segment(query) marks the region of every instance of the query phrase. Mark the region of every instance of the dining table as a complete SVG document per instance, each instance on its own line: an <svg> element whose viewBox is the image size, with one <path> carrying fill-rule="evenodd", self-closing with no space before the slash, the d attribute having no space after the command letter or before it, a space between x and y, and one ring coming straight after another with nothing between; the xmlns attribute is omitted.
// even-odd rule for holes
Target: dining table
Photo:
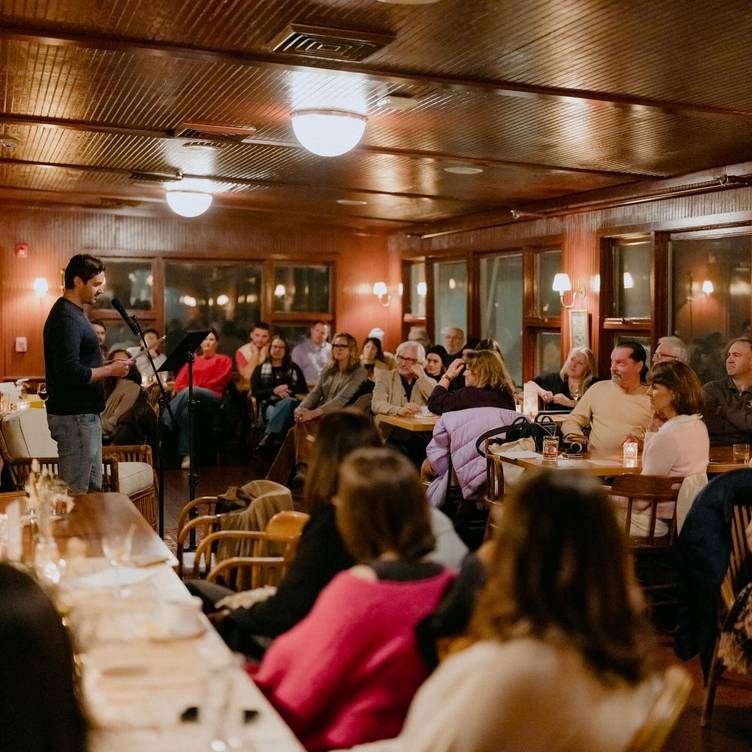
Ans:
<svg viewBox="0 0 752 752"><path fill-rule="evenodd" d="M244 659L230 651L201 611L199 599L192 597L173 569L178 561L135 508L128 497L119 493L90 493L74 497L73 511L53 521L51 531L60 557L55 570L60 579L50 591L73 636L85 707L91 723L90 749L94 752L198 752L202 750L233 749L260 752L303 752L302 745L246 673ZM40 572L39 543L35 544L26 525L23 537L24 557L43 581L48 572ZM121 561L112 558L113 541L123 541L127 536L130 544ZM22 497L19 493L0 496L0 511Z"/></svg>
<svg viewBox="0 0 752 752"><path fill-rule="evenodd" d="M420 414L413 416L404 416L380 414L376 416L378 425L386 424L407 430L413 432L432 432L440 416L429 414Z"/></svg>

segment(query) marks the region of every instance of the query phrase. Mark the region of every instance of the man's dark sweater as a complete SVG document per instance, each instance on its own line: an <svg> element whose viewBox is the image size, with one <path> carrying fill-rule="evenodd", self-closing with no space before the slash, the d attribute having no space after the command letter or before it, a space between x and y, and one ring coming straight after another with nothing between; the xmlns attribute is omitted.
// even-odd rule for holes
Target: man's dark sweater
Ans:
<svg viewBox="0 0 752 752"><path fill-rule="evenodd" d="M92 368L102 366L102 359L96 334L81 308L65 298L59 298L52 307L44 326L44 348L46 379L49 397L46 406L48 414L57 415L98 414L104 410L105 402L102 383L90 383Z"/></svg>
<svg viewBox="0 0 752 752"><path fill-rule="evenodd" d="M709 433L711 445L731 445L735 443L749 443L752 439L752 389L739 390L731 377L724 380L711 381L703 386L703 417Z"/></svg>

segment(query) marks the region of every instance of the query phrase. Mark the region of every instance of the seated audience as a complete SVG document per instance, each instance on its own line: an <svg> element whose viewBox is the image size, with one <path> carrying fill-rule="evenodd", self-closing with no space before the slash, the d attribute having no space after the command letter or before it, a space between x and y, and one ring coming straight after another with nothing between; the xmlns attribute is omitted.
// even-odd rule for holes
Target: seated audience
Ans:
<svg viewBox="0 0 752 752"><path fill-rule="evenodd" d="M694 371L686 364L678 360L656 363L648 376L648 392L653 412L653 420L645 436L642 463L642 474L680 477L685 478L677 504L677 521L680 516L682 522L696 495L707 482L706 472L709 459L709 443L708 432L700 414L702 407L702 387ZM637 502L632 515L631 535L648 535L651 514L641 511ZM655 535L666 535L669 526L661 520L673 517L673 505L669 503L664 508L659 504Z"/></svg>
<svg viewBox="0 0 752 752"><path fill-rule="evenodd" d="M568 471L558 470L531 475L506 502L486 583L471 623L472 646L446 659L420 689L412 702L402 733L394 740L355 747L358 752L619 752L625 750L650 711L662 685L655 672L651 632L630 563L628 546L597 480Z"/></svg>
<svg viewBox="0 0 752 752"><path fill-rule="evenodd" d="M365 368L369 379L374 380L376 370L390 370L390 366L386 363L381 339L369 336L364 342L360 358L361 365Z"/></svg>
<svg viewBox="0 0 752 752"><path fill-rule="evenodd" d="M295 427L289 431L267 475L268 479L284 484L288 483L296 464L306 464L310 451L311 441L306 437L314 437L318 430L318 420L321 416L347 406L353 401L362 385L367 379L366 371L360 364L360 356L355 338L347 333L341 332L334 335L331 351L331 357L317 384L294 411Z"/></svg>
<svg viewBox="0 0 752 752"><path fill-rule="evenodd" d="M486 478L486 459L476 451L475 441L486 431L511 424L518 416L513 407L480 406L445 412L434 428L433 435L426 452L427 459L436 478L430 484L426 494L432 506L440 508L454 521L459 535L471 549L477 548L482 539L485 508L474 515L475 502L485 498ZM476 351L473 355L484 357L492 361L498 361L498 356L488 351ZM455 478L457 485L452 485Z"/></svg>
<svg viewBox="0 0 752 752"><path fill-rule="evenodd" d="M322 372L330 359L332 347L327 341L328 327L326 323L320 320L313 323L309 331L309 336L302 342L295 346L292 352L292 359L303 371L307 383L311 388L318 382Z"/></svg>
<svg viewBox="0 0 752 752"><path fill-rule="evenodd" d="M465 333L461 328L453 327L448 327L443 332L443 339L445 348L451 360L452 359L461 357L465 344Z"/></svg>
<svg viewBox="0 0 752 752"><path fill-rule="evenodd" d="M166 355L161 352L159 343L160 337L158 330L151 328L147 328L143 333L148 350L152 363L148 358L142 347L128 347L128 353L135 358L135 364L141 378L141 384L146 387L156 383L155 369L159 369L163 365L166 360ZM161 375L164 384L164 372Z"/></svg>
<svg viewBox="0 0 752 752"><path fill-rule="evenodd" d="M689 365L689 351L686 345L680 338L673 336L665 336L658 339L658 344L652 358L652 365L664 362L673 361L679 361Z"/></svg>
<svg viewBox="0 0 752 752"><path fill-rule="evenodd" d="M706 383L703 388L704 407L703 416L709 432L711 445L731 445L735 443L747 443L752 441L752 339L745 337L732 340L728 346L725 364L727 378Z"/></svg>
<svg viewBox="0 0 752 752"><path fill-rule="evenodd" d="M376 375L371 407L376 422L389 446L405 454L419 468L425 457L425 450L430 438L430 432L416 432L381 423L380 415L394 415L410 417L417 416L426 405L428 399L437 383L424 372L425 356L424 348L419 343L407 341L400 344L396 351L397 369L389 371L380 371Z"/></svg>
<svg viewBox="0 0 752 752"><path fill-rule="evenodd" d="M102 356L103 361L107 361L107 348L106 343L107 331L104 322L100 319L92 319L91 323L98 340L100 352Z"/></svg>
<svg viewBox="0 0 752 752"><path fill-rule="evenodd" d="M391 353L383 350L383 345L385 333L383 329L379 327L373 327L368 334L368 338L374 338L378 339L382 346L383 359L388 368L392 369L396 366L395 356Z"/></svg>
<svg viewBox="0 0 752 752"><path fill-rule="evenodd" d="M105 408L101 415L103 444L120 445L142 444L147 443L155 450L156 446L157 417L149 402L147 392L140 386L141 380L137 368L133 365L128 375L122 378L109 378L105 380L104 387L106 402ZM113 361L117 360L130 361L130 355L125 345L115 345L108 353L108 360Z"/></svg>
<svg viewBox="0 0 752 752"><path fill-rule="evenodd" d="M336 505L336 523L348 550L359 564L337 575L321 594L307 617L270 646L254 679L308 750L316 752L395 736L401 728L412 697L429 672L418 652L414 631L416 624L435 608L454 577L450 571L426 558L435 545L428 509L418 475L406 459L387 449L363 449L350 454L340 469Z"/></svg>
<svg viewBox="0 0 752 752"><path fill-rule="evenodd" d="M642 439L653 417L644 378L647 371L646 364L647 355L642 345L633 341L623 341L616 345L611 354L611 380L598 382L590 386L562 425L562 432L565 436L570 433L581 434L583 429L590 425L589 446L593 449L611 451L620 449L627 438Z"/></svg>
<svg viewBox="0 0 752 752"><path fill-rule="evenodd" d="M351 566L354 562L344 545L335 523L335 510L332 502L337 492L339 467L350 452L358 448L381 446L381 439L374 425L362 414L347 410L331 412L322 418L320 431L314 444L311 459L305 481L304 508L311 516L303 531L293 563L272 597L249 608L239 608L228 613L218 626L219 632L231 648L257 658L263 653L262 638L274 638L290 629L308 614L320 592L337 573ZM213 589L212 599L215 604L229 592L224 589ZM207 591L202 583L196 585L196 590Z"/></svg>
<svg viewBox="0 0 752 752"><path fill-rule="evenodd" d="M426 374L438 382L438 381L444 373L446 369L445 363L448 361L448 355L444 347L440 345L437 345L426 349L426 362L424 370Z"/></svg>
<svg viewBox="0 0 752 752"><path fill-rule="evenodd" d="M2 647L0 672L0 749L9 752L82 752L88 749L86 720L80 704L80 696L74 663L74 654L69 635L50 599L28 574L7 564L0 563L0 643Z"/></svg>
<svg viewBox="0 0 752 752"><path fill-rule="evenodd" d="M514 384L501 355L488 350L465 351L463 356L452 361L428 399L428 407L431 412L438 415L451 411L477 407L494 407L515 410ZM451 382L463 373L465 386L450 392Z"/></svg>
<svg viewBox="0 0 752 752"><path fill-rule="evenodd" d="M564 364L559 372L552 372L539 375L525 385L533 388L546 409L572 409L588 388L597 378L596 366L593 353L587 348L579 347L571 349Z"/></svg>
<svg viewBox="0 0 752 752"><path fill-rule="evenodd" d="M253 370L251 382L251 392L256 400L258 413L265 420L265 433L257 446L275 448L283 441L284 437L293 424L293 413L299 402L295 395L307 392L305 378L299 366L292 362L287 343L283 337L275 335L270 342L268 359Z"/></svg>
<svg viewBox="0 0 752 752"><path fill-rule="evenodd" d="M269 354L270 328L268 323L261 321L254 324L251 330L249 342L238 348L235 353L235 363L239 374L246 382L250 381L256 368L268 360Z"/></svg>
<svg viewBox="0 0 752 752"><path fill-rule="evenodd" d="M431 347L431 340L425 327L419 326L411 326L407 338L408 341L414 341L420 343L426 348Z"/></svg>
<svg viewBox="0 0 752 752"><path fill-rule="evenodd" d="M212 328L201 345L201 354L195 357L193 364L193 394L196 411L211 417L218 413L222 396L231 379L232 363L228 356L217 353L218 334ZM177 375L174 387L174 396L170 403L172 418L167 410L163 414L163 419L168 428L176 428L178 433L178 453L183 456L180 468L189 469L188 446L188 431L189 427L188 402L188 364L184 364Z"/></svg>

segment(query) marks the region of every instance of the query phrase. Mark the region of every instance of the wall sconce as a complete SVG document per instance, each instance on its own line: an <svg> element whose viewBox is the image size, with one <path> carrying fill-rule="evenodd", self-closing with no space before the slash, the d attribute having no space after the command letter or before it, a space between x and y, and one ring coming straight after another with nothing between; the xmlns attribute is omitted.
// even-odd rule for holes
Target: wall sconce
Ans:
<svg viewBox="0 0 752 752"><path fill-rule="evenodd" d="M559 293L561 306L566 309L572 308L575 304L578 295L584 299L585 292L584 288L573 289L569 275L566 273L556 273L552 285L552 290ZM573 293L570 304L564 303L564 294L573 290Z"/></svg>
<svg viewBox="0 0 752 752"><path fill-rule="evenodd" d="M702 292L707 296L714 292L714 286L711 280L705 280L702 284Z"/></svg>
<svg viewBox="0 0 752 752"><path fill-rule="evenodd" d="M286 289L284 285L280 283L276 285L274 289L274 293L273 293L276 298L284 298L286 294Z"/></svg>
<svg viewBox="0 0 752 752"><path fill-rule="evenodd" d="M416 289L417 295L421 297L426 297L427 293L427 284L425 281L417 282Z"/></svg>
<svg viewBox="0 0 752 752"><path fill-rule="evenodd" d="M49 288L47 280L44 278L35 278L33 284L33 288L35 293L37 297L41 298L47 294Z"/></svg>
<svg viewBox="0 0 752 752"><path fill-rule="evenodd" d="M373 286L373 293L382 305L386 307L391 303L391 296L389 295L386 283L382 281L376 281Z"/></svg>

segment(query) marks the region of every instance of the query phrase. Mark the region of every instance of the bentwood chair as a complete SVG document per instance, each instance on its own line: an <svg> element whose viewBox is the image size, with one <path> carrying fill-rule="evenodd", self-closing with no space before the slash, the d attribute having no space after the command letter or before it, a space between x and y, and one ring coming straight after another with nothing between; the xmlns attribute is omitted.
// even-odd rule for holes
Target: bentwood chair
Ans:
<svg viewBox="0 0 752 752"><path fill-rule="evenodd" d="M672 665L664 672L662 689L655 700L645 721L636 733L625 752L659 752L663 747L670 733L677 721L688 699L692 686L692 681L687 671L677 665Z"/></svg>
<svg viewBox="0 0 752 752"><path fill-rule="evenodd" d="M207 535L197 549L194 564L194 577L203 569L208 571L207 580L213 583L220 579L226 585L238 591L270 585L277 585L284 576L295 555L302 530L309 518L308 514L292 511L284 511L277 514L272 518L264 531L221 531ZM227 542L228 540L249 543L253 546L250 556L231 556L223 559L210 569L214 544ZM274 556L266 555L266 548L271 545L281 549L280 554Z"/></svg>
<svg viewBox="0 0 752 752"><path fill-rule="evenodd" d="M730 617L737 598L746 585L752 582L752 548L746 534L752 523L752 498L736 499L732 510L731 527L731 549L728 569L721 586L718 627L711 664L707 679L701 722L701 727L709 727L711 723L717 686L722 682L731 684L731 680L722 678L727 669L720 654L721 633L730 629L734 626ZM752 689L752 685L745 683L744 688Z"/></svg>

